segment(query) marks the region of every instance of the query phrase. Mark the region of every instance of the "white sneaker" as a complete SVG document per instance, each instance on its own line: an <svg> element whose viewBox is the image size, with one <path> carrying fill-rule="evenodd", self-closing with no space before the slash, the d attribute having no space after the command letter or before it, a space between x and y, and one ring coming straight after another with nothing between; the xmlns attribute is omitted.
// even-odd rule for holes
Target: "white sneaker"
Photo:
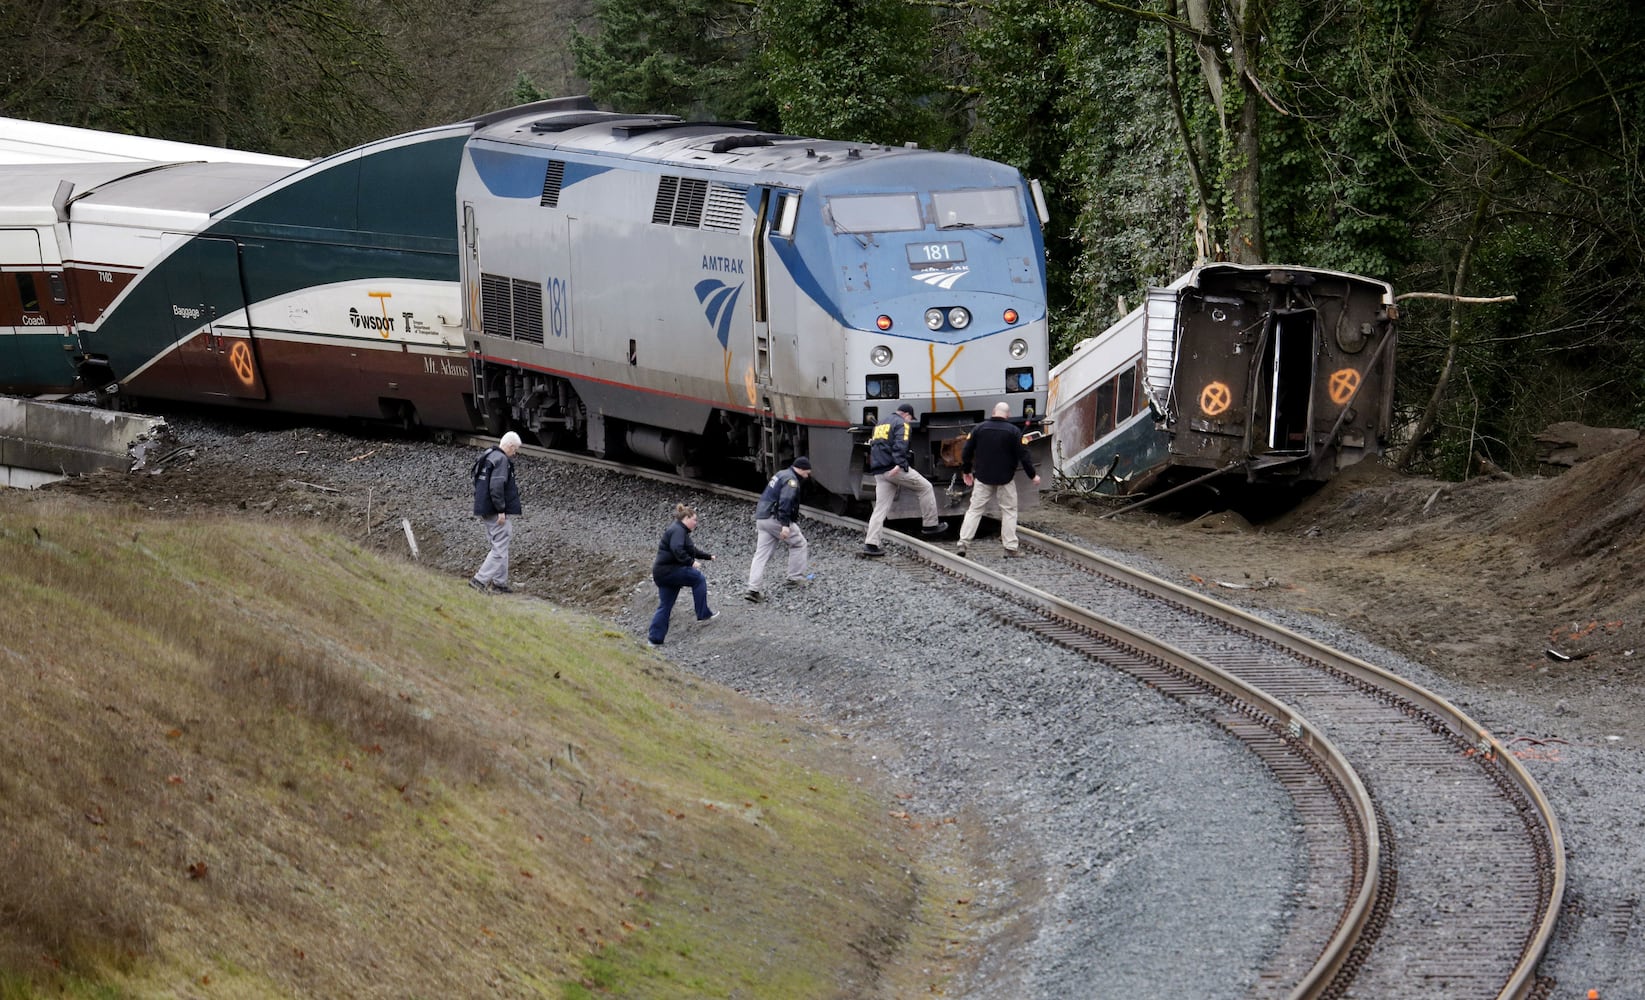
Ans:
<svg viewBox="0 0 1645 1000"><path fill-rule="evenodd" d="M714 611L707 617L696 620L699 625L706 625L711 623L720 616L720 611Z"/></svg>

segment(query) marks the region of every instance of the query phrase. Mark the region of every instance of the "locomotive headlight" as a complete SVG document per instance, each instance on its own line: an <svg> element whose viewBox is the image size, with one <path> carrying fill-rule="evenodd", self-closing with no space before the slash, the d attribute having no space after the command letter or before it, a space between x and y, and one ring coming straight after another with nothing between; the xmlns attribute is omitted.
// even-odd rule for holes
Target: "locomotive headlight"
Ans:
<svg viewBox="0 0 1645 1000"><path fill-rule="evenodd" d="M1028 352L1028 343L1024 340L1020 338L1012 340L1009 346L1009 350L1010 356L1014 359L1019 360L1025 356Z"/></svg>
<svg viewBox="0 0 1645 1000"><path fill-rule="evenodd" d="M954 307L949 310L947 316L949 322L952 327L956 329L963 329L969 325L971 318L970 312L962 307Z"/></svg>
<svg viewBox="0 0 1645 1000"><path fill-rule="evenodd" d="M944 320L944 315L941 309L933 308L925 310L924 317L925 323L930 330L935 331L942 328Z"/></svg>
<svg viewBox="0 0 1645 1000"><path fill-rule="evenodd" d="M890 364L893 358L893 354L890 348L884 345L878 345L873 348L870 355L870 359L873 365L877 367L884 367Z"/></svg>

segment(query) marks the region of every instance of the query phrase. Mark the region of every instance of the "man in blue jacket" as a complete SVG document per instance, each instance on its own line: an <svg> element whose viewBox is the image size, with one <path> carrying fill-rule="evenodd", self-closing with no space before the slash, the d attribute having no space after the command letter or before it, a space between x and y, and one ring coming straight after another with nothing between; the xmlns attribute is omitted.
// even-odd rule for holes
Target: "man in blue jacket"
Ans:
<svg viewBox="0 0 1645 1000"><path fill-rule="evenodd" d="M509 583L509 554L513 525L508 516L522 513L512 459L522 443L517 433L510 431L502 435L497 446L486 451L473 465L474 495L473 513L481 518L486 527L490 550L478 572L470 581L470 586L482 592L513 593Z"/></svg>
<svg viewBox="0 0 1645 1000"><path fill-rule="evenodd" d="M1032 463L1028 449L1023 443L1021 430L1009 420L1010 403L1001 402L996 404L991 417L975 427L967 439L962 452L962 471L965 484L974 488L971 501L961 526L957 554L964 556L969 544L974 537L984 509L991 500L997 502L1000 518L1000 535L1007 558L1018 555L1018 504L1016 470L1020 467L1037 486L1041 480Z"/></svg>
<svg viewBox="0 0 1645 1000"><path fill-rule="evenodd" d="M809 580L808 565L808 545L798 523L802 482L811 477L811 464L806 456L798 456L789 468L782 470L770 479L756 507L757 546L750 569L745 599L757 603L764 599L759 586L768 561L778 542L788 546L787 579L790 584L803 585Z"/></svg>
<svg viewBox="0 0 1645 1000"><path fill-rule="evenodd" d="M911 422L915 419L914 407L903 402L887 421L874 427L867 471L875 477L876 487L874 507L868 524L863 554L874 557L883 556L882 540L884 523L901 489L908 489L918 497L922 519L921 534L929 536L941 534L947 526L939 520L934 490L931 483L910 465Z"/></svg>

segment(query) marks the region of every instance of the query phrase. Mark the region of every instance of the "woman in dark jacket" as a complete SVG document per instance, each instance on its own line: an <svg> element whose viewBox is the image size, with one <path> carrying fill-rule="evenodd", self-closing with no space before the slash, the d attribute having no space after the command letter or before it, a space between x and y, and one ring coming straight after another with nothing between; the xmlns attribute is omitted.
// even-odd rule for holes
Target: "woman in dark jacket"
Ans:
<svg viewBox="0 0 1645 1000"><path fill-rule="evenodd" d="M691 587L697 621L701 624L711 621L720 614L708 607L706 576L697 568L702 560L713 561L713 555L696 548L689 535L699 523L695 508L677 503L674 513L674 521L662 535L651 574L659 589L659 603L649 627L648 646L662 646L669 627L671 613L681 589Z"/></svg>

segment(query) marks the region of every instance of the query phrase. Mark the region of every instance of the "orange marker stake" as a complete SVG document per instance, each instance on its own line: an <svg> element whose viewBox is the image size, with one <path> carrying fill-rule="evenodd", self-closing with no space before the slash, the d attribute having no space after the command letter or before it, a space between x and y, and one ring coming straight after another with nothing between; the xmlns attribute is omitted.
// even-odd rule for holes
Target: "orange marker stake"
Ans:
<svg viewBox="0 0 1645 1000"><path fill-rule="evenodd" d="M1596 989L1590 989L1587 993L1588 1000L1599 1000L1599 991Z"/></svg>

